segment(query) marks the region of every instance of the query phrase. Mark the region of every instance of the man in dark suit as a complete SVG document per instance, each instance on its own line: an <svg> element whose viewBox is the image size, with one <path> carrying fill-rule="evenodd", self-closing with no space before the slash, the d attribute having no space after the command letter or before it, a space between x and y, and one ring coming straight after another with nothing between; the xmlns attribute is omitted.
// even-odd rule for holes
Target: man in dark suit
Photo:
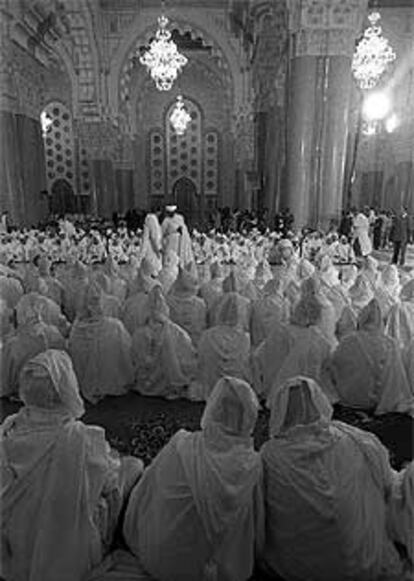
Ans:
<svg viewBox="0 0 414 581"><path fill-rule="evenodd" d="M410 242L411 234L411 227L410 218L405 207L403 207L400 214L394 217L391 229L390 239L393 243L393 254L392 263L395 264L399 263L403 267L405 260L405 255L407 243Z"/></svg>

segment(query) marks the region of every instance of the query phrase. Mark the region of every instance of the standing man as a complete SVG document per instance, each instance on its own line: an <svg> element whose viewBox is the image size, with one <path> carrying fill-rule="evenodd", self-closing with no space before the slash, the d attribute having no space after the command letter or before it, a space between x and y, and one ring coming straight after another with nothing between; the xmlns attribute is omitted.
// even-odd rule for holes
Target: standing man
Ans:
<svg viewBox="0 0 414 581"><path fill-rule="evenodd" d="M166 208L166 216L162 223L163 253L165 258L169 251L174 251L178 256L183 267L187 267L191 264L195 263L191 242L191 239L183 216L176 212L178 206L172 205L168 205Z"/></svg>
<svg viewBox="0 0 414 581"><path fill-rule="evenodd" d="M144 221L143 238L141 252L141 260L146 259L152 268L152 274L157 275L161 271L162 265L161 253L162 251L162 240L163 236L161 227L159 222L159 218L161 213L159 208L155 208L150 212L148 213Z"/></svg>
<svg viewBox="0 0 414 581"><path fill-rule="evenodd" d="M354 248L356 256L362 256L364 257L370 255L372 251L372 245L370 237L370 223L369 219L370 213L370 208L367 206L365 206L363 211L359 212L354 219Z"/></svg>
<svg viewBox="0 0 414 581"><path fill-rule="evenodd" d="M399 263L402 267L405 262L405 255L407 243L410 241L411 231L410 218L407 212L407 208L402 207L400 214L395 216L391 228L390 239L393 243L393 252L392 263L395 264Z"/></svg>

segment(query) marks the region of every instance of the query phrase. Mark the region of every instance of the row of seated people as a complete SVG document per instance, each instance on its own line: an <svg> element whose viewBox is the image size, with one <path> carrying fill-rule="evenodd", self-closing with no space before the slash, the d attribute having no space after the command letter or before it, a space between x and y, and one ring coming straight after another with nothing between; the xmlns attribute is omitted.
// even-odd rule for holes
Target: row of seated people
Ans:
<svg viewBox="0 0 414 581"><path fill-rule="evenodd" d="M139 458L121 457L108 445L103 428L83 424L84 407L70 356L64 351L49 349L27 361L20 373L20 396L24 406L1 424L1 577L8 581L245 581L255 574L261 578L290 581L408 581L413 573L414 471L413 462L398 473L391 468L387 451L375 436L332 419L332 406L318 383L301 375L287 379L272 399L269 438L259 452L254 449L252 436L260 405L255 393L247 382L227 375L217 382L207 400L199 432L178 431L145 470Z"/></svg>
<svg viewBox="0 0 414 581"><path fill-rule="evenodd" d="M164 283L146 272L144 263L128 285L113 264L112 271L90 271L83 265L76 263L65 273L66 283L61 283L49 274L52 282L64 286L63 310L49 297L33 291L19 296L15 306L17 329L11 323L12 303L0 303L2 318L2 395L17 397L20 370L27 359L49 347L68 350L73 361L83 397L94 404L106 395L121 395L132 389L144 395L205 401L219 378L228 374L250 382L259 396L270 404L272 395L286 378L300 374L313 378L320 384L331 403L341 402L348 406L379 414L393 411L413 414L414 358L414 280L410 278L398 292L398 302L385 310L386 285L379 286L377 293L369 292L368 273L360 273L351 287L327 284L329 277L325 271L314 273L306 263L300 265L296 280L277 273L265 283L243 278L242 273L233 270L227 277L221 277L219 264L212 263L210 280L200 285L196 277L185 269L178 269L169 292ZM395 275L397 267L389 267Z"/></svg>

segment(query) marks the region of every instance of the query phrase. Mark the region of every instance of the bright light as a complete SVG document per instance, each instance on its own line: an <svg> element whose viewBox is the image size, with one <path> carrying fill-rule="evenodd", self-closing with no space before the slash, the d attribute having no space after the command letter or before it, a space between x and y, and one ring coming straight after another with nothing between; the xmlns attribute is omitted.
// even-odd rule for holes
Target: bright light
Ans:
<svg viewBox="0 0 414 581"><path fill-rule="evenodd" d="M363 105L363 113L365 118L369 121L373 121L385 119L389 113L391 109L391 101L388 95L382 92L376 92L368 95L365 99Z"/></svg>
<svg viewBox="0 0 414 581"><path fill-rule="evenodd" d="M43 136L46 136L50 128L53 123L53 120L51 119L46 111L43 111L40 116L40 120L42 131Z"/></svg>
<svg viewBox="0 0 414 581"><path fill-rule="evenodd" d="M392 133L399 126L400 122L398 116L394 113L386 120L385 124L385 128L388 133Z"/></svg>
<svg viewBox="0 0 414 581"><path fill-rule="evenodd" d="M185 108L183 97L179 95L173 110L170 116L170 122L174 129L177 135L181 136L184 135L188 125L191 121L191 117Z"/></svg>

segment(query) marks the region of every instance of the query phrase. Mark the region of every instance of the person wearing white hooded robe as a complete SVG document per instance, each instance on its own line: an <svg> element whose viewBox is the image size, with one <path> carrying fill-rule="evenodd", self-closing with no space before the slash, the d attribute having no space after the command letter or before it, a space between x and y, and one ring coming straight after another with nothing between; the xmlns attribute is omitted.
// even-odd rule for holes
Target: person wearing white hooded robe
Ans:
<svg viewBox="0 0 414 581"><path fill-rule="evenodd" d="M198 348L198 364L197 381L192 390L192 396L196 399L207 400L217 381L224 376L236 377L247 381L251 381L250 352L250 337L243 327L243 319L240 315L238 297L237 293L226 293L218 308L215 325L205 330L201 336Z"/></svg>
<svg viewBox="0 0 414 581"><path fill-rule="evenodd" d="M170 320L168 305L160 287L156 286L150 292L148 298L148 312L144 326L137 327L132 337L132 345L131 352L134 368L134 389L143 395L164 397L171 399L188 397L188 389L194 379L196 371L196 350L188 333L178 325Z"/></svg>
<svg viewBox="0 0 414 581"><path fill-rule="evenodd" d="M103 428L83 424L79 419L85 412L71 360L66 352L51 349L44 352L27 362L21 372L20 393L24 406L17 413L6 418L0 428L0 470L2 519L1 526L1 555L0 576L9 581L79 581L100 562L112 543L113 535L123 503L142 473L143 463L135 458L120 458L108 445Z"/></svg>
<svg viewBox="0 0 414 581"><path fill-rule="evenodd" d="M104 315L102 307L102 291L100 287L92 284L84 296L83 304L72 327L68 344L69 352L72 358L79 382L82 395L91 403L95 403L108 395L124 395L133 382L133 368L131 356L131 337L121 321Z"/></svg>
<svg viewBox="0 0 414 581"><path fill-rule="evenodd" d="M357 330L344 337L332 355L329 364L329 370L333 385L337 392L341 403L350 407L371 411L376 415L392 412L397 412L414 414L414 397L413 390L409 384L400 349L396 341L392 338L385 335L381 311L377 301L373 299L359 314Z"/></svg>
<svg viewBox="0 0 414 581"><path fill-rule="evenodd" d="M0 396L16 396L18 393L20 372L25 363L34 356L48 349L59 349L64 350L66 346L65 340L59 331L55 326L45 323L42 319L40 311L37 306L30 302L20 301L16 309L17 328L16 332L7 339L4 344L4 349L2 353L2 373L0 391Z"/></svg>
<svg viewBox="0 0 414 581"><path fill-rule="evenodd" d="M287 323L289 318L289 302L283 294L283 282L281 278L269 280L264 287L260 298L252 304L250 325L252 345L255 347L268 337L276 326Z"/></svg>
<svg viewBox="0 0 414 581"><path fill-rule="evenodd" d="M141 260L147 260L151 270L151 274L158 275L162 267L162 241L163 235L161 226L159 222L159 211L154 211L148 213L145 219L144 224L142 243L140 254Z"/></svg>
<svg viewBox="0 0 414 581"><path fill-rule="evenodd" d="M203 299L197 295L199 285L197 279L189 272L184 268L180 267L178 276L171 288L167 298L167 303L169 307L171 320L188 332L192 340L195 347L197 348L200 337L207 325L207 310L206 305Z"/></svg>
<svg viewBox="0 0 414 581"><path fill-rule="evenodd" d="M299 376L290 379L281 387L272 403L270 423L270 439L261 449L264 473L264 488L266 521L265 530L265 546L262 557L266 569L288 580L303 581L376 581L380 580L401 581L402 563L387 531L387 505L397 473L391 468L387 450L374 435L343 423L332 421L333 408L317 383L306 377Z"/></svg>
<svg viewBox="0 0 414 581"><path fill-rule="evenodd" d="M255 377L254 386L257 392L268 401L266 406L270 407L275 394L288 378L301 374L311 377L322 385L327 396L332 403L338 402L338 395L332 387L328 371L328 365L331 353L331 345L319 326L323 308L316 293L310 293L308 288L299 301L290 319L289 325L282 325L276 326L271 334L259 346L255 351L252 358Z"/></svg>
<svg viewBox="0 0 414 581"><path fill-rule="evenodd" d="M261 490L261 466L258 453L254 452L252 436L259 406L255 395L249 385L240 379L224 376L216 385L207 403L201 422L202 430L193 433L182 430L176 433L147 469L131 495L126 514L123 532L127 546L140 561L147 572L157 581L246 581L252 574L256 555L261 548L263 537L263 506Z"/></svg>
<svg viewBox="0 0 414 581"><path fill-rule="evenodd" d="M387 318L386 327L386 334L396 339L401 349L406 348L414 338L414 279L412 279L406 283L401 290L399 298L400 300L393 305L390 310Z"/></svg>

